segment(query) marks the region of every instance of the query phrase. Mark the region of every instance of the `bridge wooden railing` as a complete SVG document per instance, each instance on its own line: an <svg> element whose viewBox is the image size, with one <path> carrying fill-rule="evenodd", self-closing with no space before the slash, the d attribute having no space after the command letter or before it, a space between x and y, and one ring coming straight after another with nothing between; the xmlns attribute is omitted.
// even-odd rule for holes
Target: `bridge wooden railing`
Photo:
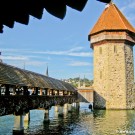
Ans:
<svg viewBox="0 0 135 135"><path fill-rule="evenodd" d="M52 106L59 105L64 105L66 103L70 103L70 104L75 102L77 101L77 97L76 95L62 96L42 96L34 95L30 96L32 95L27 96L21 95L15 95L13 96L0 96L0 116L12 114L17 115L22 115L28 112L33 109L41 109L39 108L48 109L52 107Z"/></svg>

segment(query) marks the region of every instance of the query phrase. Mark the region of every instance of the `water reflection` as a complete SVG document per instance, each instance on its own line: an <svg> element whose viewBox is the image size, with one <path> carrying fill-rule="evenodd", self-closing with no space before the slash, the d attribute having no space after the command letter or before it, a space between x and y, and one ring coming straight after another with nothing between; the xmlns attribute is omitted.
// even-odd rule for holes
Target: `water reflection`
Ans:
<svg viewBox="0 0 135 135"><path fill-rule="evenodd" d="M93 127L94 133L99 134L119 134L121 130L122 131L134 131L135 133L135 111L133 110L127 110L129 111L123 110L106 110L108 111L102 110L96 110L98 111L94 111L94 124L95 130ZM125 133L123 132L123 134L127 134Z"/></svg>
<svg viewBox="0 0 135 135"><path fill-rule="evenodd" d="M123 111L109 110L105 111L101 110L103 111L99 110L101 111L94 111L94 123L97 135L98 134L116 134L117 132L117 130L126 130L123 128L125 128L127 120L127 111L121 110Z"/></svg>
<svg viewBox="0 0 135 135"><path fill-rule="evenodd" d="M102 110L95 110L91 112L88 108L88 104L81 104L80 108L80 112L74 108L73 107L73 111L69 113L70 112L64 111L63 117L59 117L57 112L54 107L52 107L49 113L50 113L50 120L47 124L47 122L44 123L44 111L42 110L33 110L31 111L30 122L25 124L25 135L42 135L40 134L47 135L111 135L109 134L115 135L119 134L119 131L134 131L133 133L135 134L135 112L134 110L127 110L129 111L123 110L119 110L121 111L115 110L106 110L108 111ZM14 121L13 120L13 115L11 116L6 116L0 117L0 133L4 133L4 135L12 135L12 130ZM126 132L121 135L126 135Z"/></svg>

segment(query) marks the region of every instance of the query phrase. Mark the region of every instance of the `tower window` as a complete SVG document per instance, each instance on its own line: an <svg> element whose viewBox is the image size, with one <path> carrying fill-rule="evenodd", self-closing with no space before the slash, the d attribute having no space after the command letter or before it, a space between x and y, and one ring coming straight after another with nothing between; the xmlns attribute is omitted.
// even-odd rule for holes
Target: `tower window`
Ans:
<svg viewBox="0 0 135 135"><path fill-rule="evenodd" d="M117 48L118 47L114 46L114 53L117 53Z"/></svg>
<svg viewBox="0 0 135 135"><path fill-rule="evenodd" d="M102 47L99 47L99 53L102 54Z"/></svg>
<svg viewBox="0 0 135 135"><path fill-rule="evenodd" d="M100 71L100 79L102 79L102 71Z"/></svg>

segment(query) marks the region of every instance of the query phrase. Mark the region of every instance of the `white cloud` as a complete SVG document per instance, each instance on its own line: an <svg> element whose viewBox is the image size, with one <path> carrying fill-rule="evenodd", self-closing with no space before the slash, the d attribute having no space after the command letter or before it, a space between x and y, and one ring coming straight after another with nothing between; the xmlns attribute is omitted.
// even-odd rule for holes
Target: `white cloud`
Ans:
<svg viewBox="0 0 135 135"><path fill-rule="evenodd" d="M37 67L42 67L43 66L44 67L47 63L48 62L36 61L30 61L32 60L23 61L15 59L16 60L10 61L12 60L8 61L6 61L6 64L8 62L8 64L21 68L28 67L28 66ZM5 63L5 61L3 62Z"/></svg>
<svg viewBox="0 0 135 135"><path fill-rule="evenodd" d="M72 66L90 66L92 64L88 62L75 61L74 61L69 64L67 65Z"/></svg>
<svg viewBox="0 0 135 135"><path fill-rule="evenodd" d="M76 47L69 50L71 52L75 51L79 51L83 49L85 47Z"/></svg>
<svg viewBox="0 0 135 135"><path fill-rule="evenodd" d="M3 52L24 52L28 50L24 49L16 49L4 48L0 48L0 50L2 53L3 55Z"/></svg>
<svg viewBox="0 0 135 135"><path fill-rule="evenodd" d="M41 54L56 55L60 55L69 56L84 57L93 57L93 53L88 51L83 51L84 48L79 46L80 47L76 47L69 50L57 51L47 51L49 50L41 51L28 50L16 49L0 49L1 50L3 50L3 52L13 52L11 53L15 52L18 53L18 52L22 54L22 53L35 54ZM35 57L35 56L36 55L32 56Z"/></svg>
<svg viewBox="0 0 135 135"><path fill-rule="evenodd" d="M37 51L32 53L42 54L55 55L60 55L71 56L84 57L92 57L93 55L93 53L84 51L82 51L83 47L75 47L77 48L73 48L69 50L59 51Z"/></svg>
<svg viewBox="0 0 135 135"><path fill-rule="evenodd" d="M1 59L4 60L28 60L28 58L27 57L19 56L1 56Z"/></svg>
<svg viewBox="0 0 135 135"><path fill-rule="evenodd" d="M70 56L74 56L87 57L92 57L93 55L93 53L87 52L75 52L67 54Z"/></svg>

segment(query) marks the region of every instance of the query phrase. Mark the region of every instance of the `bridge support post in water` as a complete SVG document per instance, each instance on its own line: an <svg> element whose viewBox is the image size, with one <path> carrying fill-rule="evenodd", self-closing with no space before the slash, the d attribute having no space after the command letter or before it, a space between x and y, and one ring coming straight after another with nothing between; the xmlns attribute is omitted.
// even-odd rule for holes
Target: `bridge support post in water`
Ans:
<svg viewBox="0 0 135 135"><path fill-rule="evenodd" d="M30 112L28 112L24 117L24 127L28 127L30 120Z"/></svg>
<svg viewBox="0 0 135 135"><path fill-rule="evenodd" d="M79 110L80 106L80 102L76 102L76 110Z"/></svg>
<svg viewBox="0 0 135 135"><path fill-rule="evenodd" d="M13 134L18 134L19 135L24 133L24 116L22 115L18 115L20 116L14 116L14 121Z"/></svg>
<svg viewBox="0 0 135 135"><path fill-rule="evenodd" d="M78 102L74 103L73 102L73 106L75 110L79 110L80 106L80 103Z"/></svg>
<svg viewBox="0 0 135 135"><path fill-rule="evenodd" d="M76 104L75 108L78 113L80 109L80 102L76 102Z"/></svg>
<svg viewBox="0 0 135 135"><path fill-rule="evenodd" d="M68 104L68 112L72 112L72 104Z"/></svg>
<svg viewBox="0 0 135 135"><path fill-rule="evenodd" d="M64 104L64 113L67 113L68 111L68 104L66 104L68 103Z"/></svg>
<svg viewBox="0 0 135 135"><path fill-rule="evenodd" d="M44 120L44 122L49 122L49 109L45 109Z"/></svg>
<svg viewBox="0 0 135 135"><path fill-rule="evenodd" d="M59 105L55 105L54 108L54 113L55 117L58 117L59 111Z"/></svg>
<svg viewBox="0 0 135 135"><path fill-rule="evenodd" d="M58 112L59 110L59 106L57 104L55 107L54 105L55 112Z"/></svg>
<svg viewBox="0 0 135 135"><path fill-rule="evenodd" d="M63 115L63 105L60 105L59 108L59 114L58 115L62 117Z"/></svg>
<svg viewBox="0 0 135 135"><path fill-rule="evenodd" d="M28 112L24 117L24 121L30 121L30 112Z"/></svg>

